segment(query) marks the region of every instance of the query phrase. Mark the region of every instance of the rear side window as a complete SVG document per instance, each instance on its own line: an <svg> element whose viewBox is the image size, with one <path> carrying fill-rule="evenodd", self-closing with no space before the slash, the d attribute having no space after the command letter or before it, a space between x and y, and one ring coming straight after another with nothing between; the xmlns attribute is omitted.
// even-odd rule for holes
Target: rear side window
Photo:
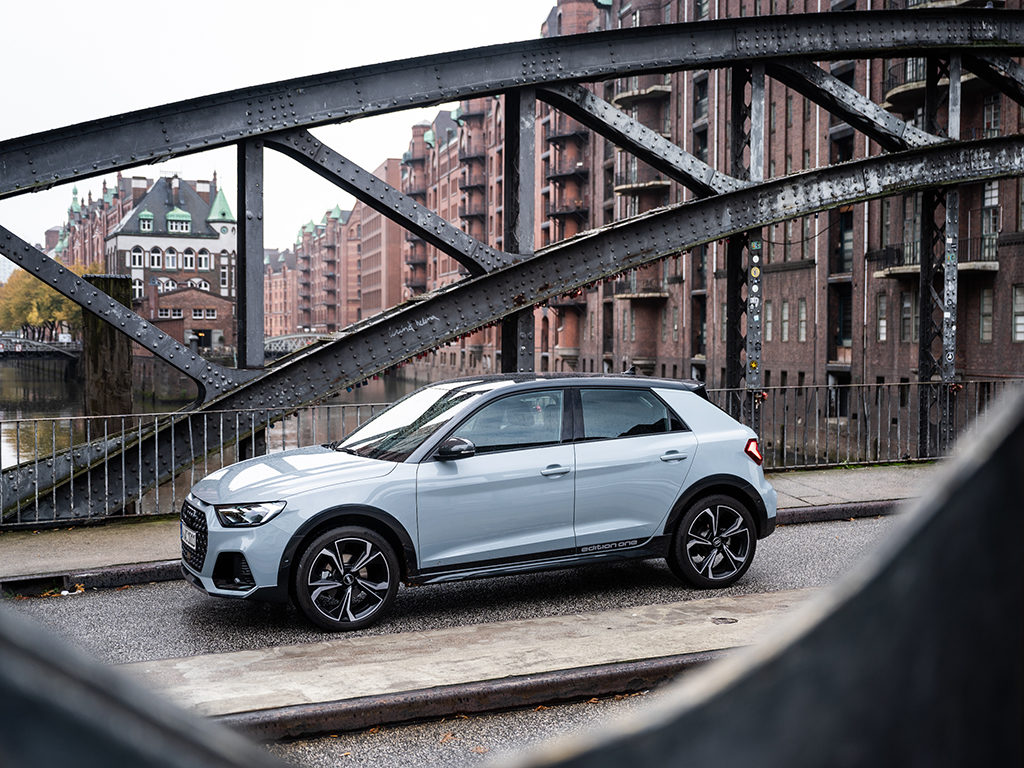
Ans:
<svg viewBox="0 0 1024 768"><path fill-rule="evenodd" d="M477 453L483 453L517 448L534 447L559 443L562 435L563 393L560 389L529 392L502 398L483 407L454 431L453 435L468 439L474 443Z"/></svg>
<svg viewBox="0 0 1024 768"><path fill-rule="evenodd" d="M591 440L616 438L681 431L685 431L687 426L652 392L644 390L601 388L582 388L580 392L582 408L584 439Z"/></svg>

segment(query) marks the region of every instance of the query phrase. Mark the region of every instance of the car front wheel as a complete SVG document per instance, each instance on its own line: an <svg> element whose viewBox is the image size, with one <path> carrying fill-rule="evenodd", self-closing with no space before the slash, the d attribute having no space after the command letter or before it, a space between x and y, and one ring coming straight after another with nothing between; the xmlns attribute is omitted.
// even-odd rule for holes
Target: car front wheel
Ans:
<svg viewBox="0 0 1024 768"><path fill-rule="evenodd" d="M673 538L668 564L677 577L698 588L721 588L735 583L749 569L756 547L756 534L752 516L745 506L732 497L721 495L713 495L700 500L690 506L680 521Z"/></svg>
<svg viewBox="0 0 1024 768"><path fill-rule="evenodd" d="M395 599L399 578L399 567L393 548L384 538L372 530L355 526L345 526L330 530L313 540L300 557L295 578L295 594L298 607L312 623L330 631L349 631L363 628L376 622L386 614Z"/></svg>

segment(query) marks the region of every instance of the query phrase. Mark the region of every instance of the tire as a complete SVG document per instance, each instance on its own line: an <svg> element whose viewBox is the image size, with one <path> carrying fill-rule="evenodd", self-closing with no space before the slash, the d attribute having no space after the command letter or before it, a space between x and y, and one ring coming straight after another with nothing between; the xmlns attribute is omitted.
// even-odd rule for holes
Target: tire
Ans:
<svg viewBox="0 0 1024 768"><path fill-rule="evenodd" d="M749 567L755 554L757 537L753 517L747 508L733 497L724 495L712 495L696 501L689 507L676 528L667 562L670 568L677 577L695 587L707 589L728 587L742 577Z"/></svg>
<svg viewBox="0 0 1024 768"><path fill-rule="evenodd" d="M308 620L319 627L332 631L351 631L370 626L387 614L396 596L400 574L397 558L391 545L380 535L369 529L356 526L342 526L325 532L312 541L299 558L294 584L296 604Z"/></svg>

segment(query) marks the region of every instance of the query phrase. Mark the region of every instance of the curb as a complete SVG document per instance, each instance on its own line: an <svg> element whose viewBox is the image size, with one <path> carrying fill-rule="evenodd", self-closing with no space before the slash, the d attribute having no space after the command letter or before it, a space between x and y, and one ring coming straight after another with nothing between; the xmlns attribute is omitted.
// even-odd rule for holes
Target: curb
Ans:
<svg viewBox="0 0 1024 768"><path fill-rule="evenodd" d="M671 680L679 675L728 655L733 649L722 649L641 660L575 668L532 675L517 676L315 704L299 705L217 716L212 719L257 740L265 742L446 717L458 714L475 714L587 699L650 689Z"/></svg>
<svg viewBox="0 0 1024 768"><path fill-rule="evenodd" d="M81 584L84 589L97 588L112 588L161 581L168 581L181 578L181 560L172 560L133 564L106 566L81 571L48 573L23 576L14 576L0 579L0 592L28 596L38 596L53 590L62 590L73 591Z"/></svg>
<svg viewBox="0 0 1024 768"><path fill-rule="evenodd" d="M180 560L174 560L109 566L71 572L57 572L0 578L0 592L29 596L37 596L53 590L74 590L79 583L85 588L111 588L161 581L169 581L181 578ZM841 504L786 508L777 510L777 524L782 525L835 521L863 517L872 517L891 514L897 511L905 500L894 500L855 502Z"/></svg>

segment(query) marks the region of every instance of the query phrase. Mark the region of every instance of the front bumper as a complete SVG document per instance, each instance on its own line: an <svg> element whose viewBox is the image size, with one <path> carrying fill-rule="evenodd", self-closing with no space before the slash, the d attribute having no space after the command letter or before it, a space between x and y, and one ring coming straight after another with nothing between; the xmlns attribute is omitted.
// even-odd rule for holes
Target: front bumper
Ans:
<svg viewBox="0 0 1024 768"><path fill-rule="evenodd" d="M221 525L212 506L189 494L182 507L182 572L190 583L211 595L236 598L276 599L272 596L282 591L278 582L279 564L290 535L270 521L264 525L248 528L229 528ZM195 548L186 543L185 526L194 531ZM283 592L287 594L287 585L283 585ZM188 535L189 542L193 542L193 535Z"/></svg>

